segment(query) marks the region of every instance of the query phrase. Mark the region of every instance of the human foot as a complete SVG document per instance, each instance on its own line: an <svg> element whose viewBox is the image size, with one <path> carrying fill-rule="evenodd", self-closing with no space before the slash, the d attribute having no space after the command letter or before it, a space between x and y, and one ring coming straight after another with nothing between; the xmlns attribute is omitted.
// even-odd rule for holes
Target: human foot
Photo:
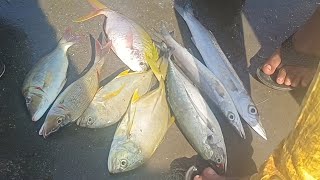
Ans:
<svg viewBox="0 0 320 180"><path fill-rule="evenodd" d="M275 81L279 84L283 84L287 86L296 87L305 87L309 85L312 80L317 68L316 66L310 67L312 66L299 66L299 64L295 65L288 65L282 62L281 50L277 49L273 55L267 60L266 61L261 69L267 75L276 75ZM305 62L306 64L309 62ZM273 74L276 73L278 74Z"/></svg>
<svg viewBox="0 0 320 180"><path fill-rule="evenodd" d="M290 90L294 87L306 87L312 80L319 62L320 56L320 36L317 35L320 30L320 7L318 7L314 14L311 17L294 35L289 38L282 44L281 48L277 49L273 55L268 59L266 61L260 71L260 67L257 71L257 75L260 80L266 85L275 89L284 90Z"/></svg>

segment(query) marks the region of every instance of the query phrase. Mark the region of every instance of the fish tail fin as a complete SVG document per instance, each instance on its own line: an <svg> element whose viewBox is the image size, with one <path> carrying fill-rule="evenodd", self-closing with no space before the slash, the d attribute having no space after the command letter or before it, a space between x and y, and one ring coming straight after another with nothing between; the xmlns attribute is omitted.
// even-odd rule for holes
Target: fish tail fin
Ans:
<svg viewBox="0 0 320 180"><path fill-rule="evenodd" d="M107 9L107 6L106 6L97 0L87 0L91 6L97 10L100 9Z"/></svg>
<svg viewBox="0 0 320 180"><path fill-rule="evenodd" d="M96 66L99 72L100 72L102 67L104 63L105 62L104 57L106 53L106 48L103 48L103 47L99 41L97 40L95 40L95 59L94 63Z"/></svg>
<svg viewBox="0 0 320 180"><path fill-rule="evenodd" d="M108 10L106 9L97 9L99 10L95 10L86 15L81 17L76 20L73 21L75 22L79 22L77 23L82 22L83 22L93 18L100 15L104 15L106 16Z"/></svg>
<svg viewBox="0 0 320 180"><path fill-rule="evenodd" d="M62 38L61 38L60 42L63 43L67 43L69 42L73 44L78 43L83 40L84 36L82 35L76 35L73 33L71 28L69 26L65 31Z"/></svg>
<svg viewBox="0 0 320 180"><path fill-rule="evenodd" d="M146 60L152 71L158 80L159 82L160 80L163 76L163 75L160 71L158 66L158 62L160 58L159 57L159 53L158 49L152 41L152 47L148 47L150 48L146 51Z"/></svg>
<svg viewBox="0 0 320 180"><path fill-rule="evenodd" d="M194 15L193 12L191 1L192 0L187 0L184 6L185 7L183 7L179 5L175 2L174 5L175 10L183 17L187 14L194 16L192 15Z"/></svg>

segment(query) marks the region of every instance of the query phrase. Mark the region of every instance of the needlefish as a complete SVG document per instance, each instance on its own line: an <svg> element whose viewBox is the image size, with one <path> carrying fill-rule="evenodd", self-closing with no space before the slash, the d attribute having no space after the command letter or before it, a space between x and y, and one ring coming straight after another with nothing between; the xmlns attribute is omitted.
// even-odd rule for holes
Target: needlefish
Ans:
<svg viewBox="0 0 320 180"><path fill-rule="evenodd" d="M212 72L220 81L228 92L231 97L233 101L235 106L242 117L260 136L267 140L266 133L261 123L258 111L253 101L249 95L242 82L236 72L218 44L216 39L210 31L209 31L194 17L192 7L189 1L184 8L176 4L173 6L176 10L183 18L187 24L189 28L192 35L192 39L195 45L199 51L206 65Z"/></svg>
<svg viewBox="0 0 320 180"><path fill-rule="evenodd" d="M174 40L166 28L164 24L162 24L161 31L162 40L167 44L164 45L171 49L172 53L175 58L175 62L183 71L188 78L197 86L201 93L205 94L208 97L217 105L223 113L227 119L226 119L235 129L242 138L245 138L245 133L238 113L229 94L220 81L213 73L187 50ZM166 47L162 47L162 49L166 49Z"/></svg>

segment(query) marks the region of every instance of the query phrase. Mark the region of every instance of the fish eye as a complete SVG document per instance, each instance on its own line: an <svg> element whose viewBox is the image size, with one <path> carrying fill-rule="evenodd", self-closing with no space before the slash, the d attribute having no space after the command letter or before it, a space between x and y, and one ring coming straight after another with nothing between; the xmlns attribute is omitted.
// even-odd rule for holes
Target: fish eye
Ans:
<svg viewBox="0 0 320 180"><path fill-rule="evenodd" d="M62 123L62 117L58 117L57 119L57 123L60 124Z"/></svg>
<svg viewBox="0 0 320 180"><path fill-rule="evenodd" d="M217 163L221 163L221 159L219 157L217 160Z"/></svg>
<svg viewBox="0 0 320 180"><path fill-rule="evenodd" d="M257 109L253 106L249 106L249 112L254 115L257 114Z"/></svg>
<svg viewBox="0 0 320 180"><path fill-rule="evenodd" d="M233 120L234 120L235 117L233 113L229 113L228 115L228 119Z"/></svg>
<svg viewBox="0 0 320 180"><path fill-rule="evenodd" d="M123 159L120 161L121 167L125 168L127 165L127 160Z"/></svg>
<svg viewBox="0 0 320 180"><path fill-rule="evenodd" d="M142 62L140 62L139 65L142 66L145 64Z"/></svg>
<svg viewBox="0 0 320 180"><path fill-rule="evenodd" d="M25 98L26 104L30 104L32 100L32 98L28 96L28 97Z"/></svg>
<svg viewBox="0 0 320 180"><path fill-rule="evenodd" d="M90 115L87 120L87 123L91 125L92 123L93 125L93 121L94 122L92 117Z"/></svg>

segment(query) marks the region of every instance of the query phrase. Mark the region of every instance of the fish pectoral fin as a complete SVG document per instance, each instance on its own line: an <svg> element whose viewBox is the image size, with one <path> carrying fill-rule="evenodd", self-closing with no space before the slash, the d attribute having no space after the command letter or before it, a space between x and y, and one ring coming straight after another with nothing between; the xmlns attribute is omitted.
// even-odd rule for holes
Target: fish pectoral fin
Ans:
<svg viewBox="0 0 320 180"><path fill-rule="evenodd" d="M115 78L118 78L123 77L128 75L130 71L130 69L126 69L128 70L125 70L118 74Z"/></svg>
<svg viewBox="0 0 320 180"><path fill-rule="evenodd" d="M52 83L53 77L52 73L50 71L46 74L44 82L42 89L46 88L47 87Z"/></svg>
<svg viewBox="0 0 320 180"><path fill-rule="evenodd" d="M140 98L140 96L138 92L138 89L136 89L133 94L131 101L131 103L133 103L137 102Z"/></svg>
<svg viewBox="0 0 320 180"><path fill-rule="evenodd" d="M175 121L175 117L173 116L172 116L169 118L168 129L173 125Z"/></svg>
<svg viewBox="0 0 320 180"><path fill-rule="evenodd" d="M126 85L127 84L123 84L120 88L103 96L104 99L107 100L108 100L116 96L121 93L121 92L124 88Z"/></svg>
<svg viewBox="0 0 320 180"><path fill-rule="evenodd" d="M128 107L127 112L128 119L127 124L127 128L126 135L129 139L131 131L133 125L133 121L135 116L136 111L136 107L135 105L133 110L132 108L132 104L135 102L133 102L136 97L134 96L138 96L137 92L138 90L137 88L132 96L131 100Z"/></svg>
<svg viewBox="0 0 320 180"><path fill-rule="evenodd" d="M93 11L87 15L84 16L79 18L76 20L73 21L75 22L79 22L77 23L82 22L83 22L93 18L100 15L105 14L106 9L99 9L95 11Z"/></svg>

